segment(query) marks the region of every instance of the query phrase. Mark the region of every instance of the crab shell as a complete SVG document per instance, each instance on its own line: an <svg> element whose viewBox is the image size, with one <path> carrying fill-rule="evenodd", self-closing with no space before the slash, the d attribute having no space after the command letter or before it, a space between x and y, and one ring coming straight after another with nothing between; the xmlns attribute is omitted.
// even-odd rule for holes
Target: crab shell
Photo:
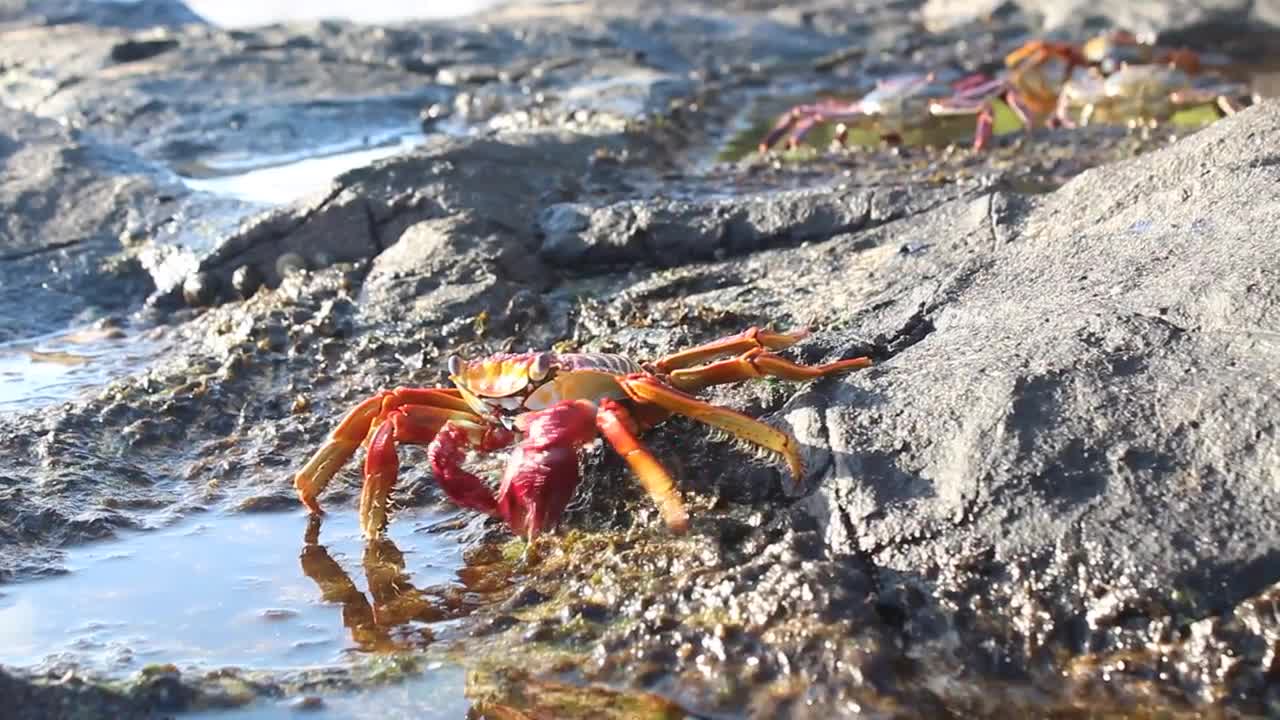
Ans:
<svg viewBox="0 0 1280 720"><path fill-rule="evenodd" d="M560 354L545 352L531 352L518 354L500 354L466 362L456 357L450 360L450 378L466 402L478 415L506 425L519 427L518 417L527 412L543 410L566 400L588 400L594 402L607 398L619 400L628 397L617 382L617 376L637 372L641 369L635 362L617 356L586 354Z"/></svg>

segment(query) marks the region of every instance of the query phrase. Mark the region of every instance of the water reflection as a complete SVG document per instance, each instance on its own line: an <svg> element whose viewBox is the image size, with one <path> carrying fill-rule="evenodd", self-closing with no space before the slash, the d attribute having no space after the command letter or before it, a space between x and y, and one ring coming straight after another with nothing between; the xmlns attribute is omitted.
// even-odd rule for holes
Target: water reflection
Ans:
<svg viewBox="0 0 1280 720"><path fill-rule="evenodd" d="M150 663L173 663L183 668L232 666L279 669L331 664L349 659L350 654L423 645L433 639L428 624L459 617L482 601L465 581L463 547L454 533L435 531L444 514L406 508L396 518L385 541L367 544L362 540L354 512L334 513L325 519L326 545L319 545L318 528L305 512L203 515L164 529L125 534L120 538L70 549L64 561L70 572L57 577L0 585L0 663L31 667L50 661L68 661L108 675L127 675ZM367 596L340 567L363 563Z"/></svg>
<svg viewBox="0 0 1280 720"><path fill-rule="evenodd" d="M426 646L435 639L431 629L422 625L455 619L467 613L449 598L456 595L447 584L423 589L416 587L406 569L405 555L390 537L383 537L367 541L362 554L362 562L369 594L360 590L347 573L320 542L321 519L313 517L308 524L300 557L302 572L317 585L325 602L340 604L343 625L349 630L353 643L362 650L376 652L398 651Z"/></svg>

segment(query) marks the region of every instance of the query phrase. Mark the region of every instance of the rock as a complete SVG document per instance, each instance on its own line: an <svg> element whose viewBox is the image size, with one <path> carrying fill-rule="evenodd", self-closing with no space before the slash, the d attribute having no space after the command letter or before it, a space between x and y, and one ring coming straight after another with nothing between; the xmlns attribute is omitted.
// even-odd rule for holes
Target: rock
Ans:
<svg viewBox="0 0 1280 720"><path fill-rule="evenodd" d="M22 25L35 24L62 25L83 23L106 27L119 27L135 29L203 23L202 19L179 0L142 0L135 2L99 2L95 0L9 0L0 6L0 24Z"/></svg>
<svg viewBox="0 0 1280 720"><path fill-rule="evenodd" d="M562 133L524 133L477 141L441 140L417 151L343 174L334 181L334 187L323 196L257 216L212 248L184 246L173 250L207 273L226 278L243 267L251 268L270 286L278 286L283 278L282 259L314 269L337 262L367 260L398 241L407 228L423 220L463 212L530 242L541 196L551 188L592 182L592 155L602 147L645 147L645 139L627 136L604 139L579 138Z"/></svg>
<svg viewBox="0 0 1280 720"><path fill-rule="evenodd" d="M243 299L247 299L253 295L261 285L261 276L259 272L251 266L247 265L242 265L233 272L231 279L232 286L236 293Z"/></svg>
<svg viewBox="0 0 1280 720"><path fill-rule="evenodd" d="M149 59L178 47L180 41L170 38L156 38L152 39L130 39L119 43L112 47L110 54L112 60L119 63L135 62Z"/></svg>
<svg viewBox="0 0 1280 720"><path fill-rule="evenodd" d="M660 267L679 266L695 261L739 255L772 247L797 245L864 230L899 217L907 207L955 195L917 188L889 199L869 191L846 192L825 190L762 193L721 200L693 201L627 201L588 211L580 204L559 204L548 207L538 219L543 239L540 252L549 261L578 268L594 266L616 266L644 261Z"/></svg>
<svg viewBox="0 0 1280 720"><path fill-rule="evenodd" d="M172 187L143 166L127 151L98 144L52 122L17 110L1 109L0 120L0 206L7 209L0 221L0 341L52 331L85 312L87 306L106 312L123 310L142 300L151 289L149 278L135 265L124 261L125 248L120 239L126 228L146 217L151 223L173 211ZM113 265L117 272L103 272L103 265ZM39 306L39 313L19 310Z"/></svg>
<svg viewBox="0 0 1280 720"><path fill-rule="evenodd" d="M850 589L849 603L864 593L880 620L846 630L813 628L789 640L755 644L811 611L773 610L786 594L762 593L760 617L726 656L757 652L769 673L807 677L812 708L836 708L856 691L835 668L861 667L861 677L876 673L885 651L865 651L881 624L901 629L914 658L972 669L1007 663L1052 688L1067 684L1099 704L1116 693L1137 703L1155 682L1175 703L1213 697L1254 698L1243 706L1260 713L1280 700L1269 687L1266 647L1277 632L1270 623L1252 630L1245 619L1198 645L1171 630L1225 614L1244 618L1280 584L1280 541L1274 520L1280 510L1280 373L1274 345L1280 334L1280 249L1262 229L1280 209L1280 155L1269 139L1280 133L1280 102L1270 101L1147 157L1087 172L1055 193L1031 199L1001 195L952 202L871 232L684 270L651 282L645 293L661 299L663 287L698 288L697 302L729 312L756 312L782 325L812 323L829 357L849 357L871 340L881 359L876 368L801 389L779 414L805 447L811 492L794 507L817 526L813 565L793 565L786 582L804 582L847 558L862 558L877 581L872 591ZM663 576L663 590L628 600L697 616L744 613L738 591L759 575L754 552L711 571ZM925 708L932 702L982 704L980 685L949 700L891 673L878 692ZM619 640L618 663L639 647L673 647L696 630L652 628ZM1229 677L1209 669L1229 652L1242 653ZM676 674L707 665L695 652L668 668ZM1106 669L1117 662L1158 669L1121 676ZM1068 672L1054 668L1056 651L1081 656ZM739 678L747 669L730 662L711 674ZM1188 661L1177 668L1159 660L1173 648ZM716 689L692 682L684 691L700 698ZM672 314L676 300L649 308L655 317ZM809 647L829 648L832 658L805 655ZM794 538L768 545L774 555L794 544ZM902 244L928 245L923 252L901 254ZM587 562L583 577L599 577L600 569ZM744 287L725 278L753 278Z"/></svg>
<svg viewBox="0 0 1280 720"><path fill-rule="evenodd" d="M722 137L798 88L852 86L882 71L979 63L996 43L1023 37L1017 12L998 11L982 36L919 34L912 14L918 3L732 2L724 5L507 5L480 20L376 28L332 21L231 32L191 23L152 29L15 16L0 45L0 99L10 106L0 138L1 319L22 333L114 301L125 314L155 284L153 304L125 324L163 347L156 359L71 402L0 416L0 579L58 572L62 548L197 512L299 511L290 476L354 405L379 389L445 382L448 357L542 349L624 353L641 361L756 326L812 328L786 355L809 364L870 354L874 368L805 384L766 380L707 388L704 398L794 431L808 470L797 485L775 463L713 439L695 419L673 416L645 433L645 441L678 480L692 516L688 535L668 534L622 458L599 444L583 449L583 480L560 529L525 563L506 529L471 512L421 529L466 544L464 557L407 558L371 544L407 582L440 561L448 581L407 595L419 609L414 625L351 625L352 636L403 648L390 661L242 675L163 666L127 686L0 671L0 706L123 718L282 697L354 691L453 657L467 663L468 694L495 677L511 680L489 696L507 704L536 691L549 716L564 717L564 682L663 694L653 707L710 716L829 717L852 714L986 717L1185 712L1275 714L1277 544L1277 249L1266 233L1278 211L1280 106L1268 102L1158 152L1090 172L1056 191L1030 196L1101 160L1151 151L1185 130L1066 129L1001 140L989 155L958 148L869 148L799 160L752 156L732 164L711 161ZM413 151L344 173L317 195L274 209L185 190L173 173L217 174L219 157L309 150L383 130L432 106L459 108ZM416 448L406 448L398 503L441 501ZM354 457L322 501L352 513L360 460ZM379 564L346 548L344 566L357 577ZM638 706L611 690L603 704L624 713ZM314 561L318 518L299 541ZM77 705L82 686L109 693Z"/></svg>
<svg viewBox="0 0 1280 720"><path fill-rule="evenodd" d="M189 275L183 283L182 290L183 297L187 304L193 307L199 307L209 305L216 301L218 296L217 278L206 273L199 272Z"/></svg>
<svg viewBox="0 0 1280 720"><path fill-rule="evenodd" d="M967 546L993 549L997 558L1053 557L1044 575L1072 585L1084 570L1098 586L1128 585L1162 595L1174 590L1198 599L1190 613L1230 607L1280 578L1272 518L1280 503L1270 334L1274 332L1276 246L1256 231L1280 203L1278 157L1263 139L1280 129L1280 104L1270 103L1144 159L1089 172L1023 210L1004 214L1005 237L988 223L963 223L931 263L890 259L895 277L922 271L920 292L882 291L878 303L917 308L911 320L927 329L874 372L855 376L825 397L807 396L790 415L811 438L831 444L824 471L815 480L832 513L823 519L834 547L868 553L905 574ZM895 235L904 242L938 236L942 211L914 218ZM818 282L813 292L833 295L839 286ZM950 267L941 277L928 268L941 261Z"/></svg>
<svg viewBox="0 0 1280 720"><path fill-rule="evenodd" d="M38 25L7 31L0 59L7 80L0 96L8 103L75 127L88 128L105 139L129 146L150 159L168 162L185 175L203 176L227 157L288 155L328 145L351 146L353 126L368 139L411 132L422 105L449 99L452 93L393 63L366 63L357 58L365 49L332 47L354 40L360 34L354 26L336 34L317 27L267 28L255 31L225 31L198 24L170 27L161 34L78 22L49 27Z"/></svg>
<svg viewBox="0 0 1280 720"><path fill-rule="evenodd" d="M497 229L469 216L424 221L408 228L398 243L377 257L364 285L360 305L362 314L368 322L384 322L411 318L415 324L443 324L455 319L469 319L481 313L500 314L509 300L527 284L544 289L551 283L551 275L519 241L507 238Z"/></svg>
<svg viewBox="0 0 1280 720"><path fill-rule="evenodd" d="M1164 43L1190 42L1202 47L1224 42L1239 44L1251 38L1252 50L1264 49L1280 30L1280 2L1269 0L1254 2L1243 0L1162 0L1158 2L1124 2L1100 4L1082 0L1069 2L1046 2L1042 0L984 0L978 3L949 0L927 0L921 11L926 27L935 32L946 31L1012 7L1030 16L1040 28L1047 30L1109 27L1158 36Z"/></svg>

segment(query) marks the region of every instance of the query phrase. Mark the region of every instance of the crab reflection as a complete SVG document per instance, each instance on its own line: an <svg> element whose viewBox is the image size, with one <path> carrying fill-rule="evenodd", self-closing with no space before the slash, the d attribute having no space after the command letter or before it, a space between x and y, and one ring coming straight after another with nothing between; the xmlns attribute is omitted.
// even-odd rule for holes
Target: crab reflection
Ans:
<svg viewBox="0 0 1280 720"><path fill-rule="evenodd" d="M341 604L343 622L358 649L367 652L386 652L420 648L433 642L436 636L428 625L468 615L476 604L465 587L447 584L418 588L411 582L403 553L389 537L380 537L366 541L362 557L368 592L361 591L348 574L320 542L320 518L312 517L308 524L300 557L302 572L318 586L325 601Z"/></svg>

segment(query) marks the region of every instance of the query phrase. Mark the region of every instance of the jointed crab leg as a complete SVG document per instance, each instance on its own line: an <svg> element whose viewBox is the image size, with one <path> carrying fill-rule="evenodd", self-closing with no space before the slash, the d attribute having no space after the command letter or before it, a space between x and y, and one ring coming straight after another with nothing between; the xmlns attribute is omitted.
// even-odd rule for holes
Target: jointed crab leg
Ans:
<svg viewBox="0 0 1280 720"><path fill-rule="evenodd" d="M598 407L596 422L599 431L616 451L625 459L642 486L657 505L667 527L674 532L684 533L688 526L688 515L674 481L666 470L637 437L638 426L627 410L614 400L606 398L601 401Z"/></svg>
<svg viewBox="0 0 1280 720"><path fill-rule="evenodd" d="M801 330L790 333L778 333L762 330L757 327L752 327L739 334L714 341L686 350L665 356L654 363L655 368L664 373L700 364L708 360L725 355L741 353L754 348L781 349L788 347L808 336L808 330Z"/></svg>
<svg viewBox="0 0 1280 720"><path fill-rule="evenodd" d="M674 387L687 392L695 392L706 387L765 376L769 376L796 381L817 379L826 375L866 368L873 364L869 357L861 357L815 366L801 366L761 348L755 348L735 358L726 359L704 366L673 371L669 377Z"/></svg>
<svg viewBox="0 0 1280 720"><path fill-rule="evenodd" d="M803 138L814 126L830 120L857 119L863 115L861 102L846 102L834 100L825 100L817 103L798 106L782 116L758 146L761 153L768 152L784 135L788 137L788 148L795 149Z"/></svg>
<svg viewBox="0 0 1280 720"><path fill-rule="evenodd" d="M360 403L347 414L325 443L295 476L294 483L302 503L313 513L322 512L316 499L333 477L368 437L371 448L382 427L393 415L400 414L413 419L412 423L401 422L408 442L426 442L447 420L452 419L478 424L481 419L469 410L457 390L410 388L398 388L394 390L380 392ZM369 480L370 466L366 463L365 493L376 492L378 488L371 488ZM391 427L385 431L382 446L391 438Z"/></svg>
<svg viewBox="0 0 1280 720"><path fill-rule="evenodd" d="M1019 97L1024 94L1014 89L1007 77L987 78L981 75L975 75L957 84L955 97L932 102L930 108L932 113L937 116L976 115L976 124L973 147L974 151L981 151L986 147L992 137L994 125L994 109L991 98L998 97L1006 103L1020 120L1026 133L1032 130L1033 118L1030 111Z"/></svg>
<svg viewBox="0 0 1280 720"><path fill-rule="evenodd" d="M295 476L294 484L302 503L313 513L320 513L321 509L316 499L339 469L348 461L366 437L372 424L381 412L383 397L379 395L367 399L351 410L339 424L327 441Z"/></svg>
<svg viewBox="0 0 1280 720"><path fill-rule="evenodd" d="M510 444L515 436L500 426L485 425L460 413L426 406L405 406L393 410L374 432L370 440L366 459L360 509L361 527L367 536L373 537L386 526L387 499L397 480L399 465L396 447L400 444L430 444L428 455L438 483L450 499L458 505L493 515L497 509L496 501L491 491L475 476L462 469L461 464L468 447L483 451L492 451Z"/></svg>
<svg viewBox="0 0 1280 720"><path fill-rule="evenodd" d="M619 378L619 384L632 399L639 403L650 403L721 429L735 436L782 455L790 469L797 485L803 480L803 464L798 453L798 443L791 435L738 412L710 404L690 395L660 383L649 375L636 374Z"/></svg>

